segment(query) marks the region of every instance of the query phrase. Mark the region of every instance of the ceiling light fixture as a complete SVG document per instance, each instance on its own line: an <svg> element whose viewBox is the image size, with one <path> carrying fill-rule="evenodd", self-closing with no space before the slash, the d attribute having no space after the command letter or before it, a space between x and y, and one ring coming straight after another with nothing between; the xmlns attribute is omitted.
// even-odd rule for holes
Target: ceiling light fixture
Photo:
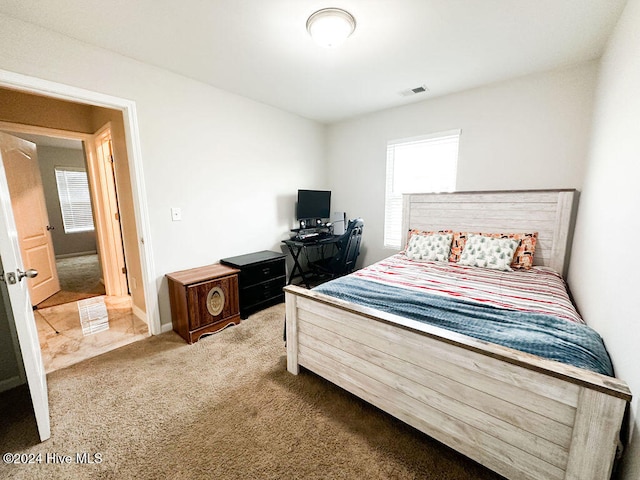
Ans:
<svg viewBox="0 0 640 480"><path fill-rule="evenodd" d="M354 32L356 25L355 19L351 14L344 10L336 8L326 8L317 11L308 18L306 26L307 30L314 41L319 45L325 47L335 47L341 44Z"/></svg>

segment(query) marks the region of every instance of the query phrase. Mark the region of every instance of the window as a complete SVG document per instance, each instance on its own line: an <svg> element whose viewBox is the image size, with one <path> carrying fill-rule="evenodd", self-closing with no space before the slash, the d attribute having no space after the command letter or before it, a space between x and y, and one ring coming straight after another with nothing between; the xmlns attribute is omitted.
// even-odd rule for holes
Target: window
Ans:
<svg viewBox="0 0 640 480"><path fill-rule="evenodd" d="M94 227L87 175L85 170L81 169L66 167L55 167L55 173L58 193L62 214L65 233L71 233L93 231Z"/></svg>
<svg viewBox="0 0 640 480"><path fill-rule="evenodd" d="M458 148L460 129L421 137L392 141L387 144L387 157L384 236L384 247L401 248L403 193L413 193L454 191L456 183Z"/></svg>

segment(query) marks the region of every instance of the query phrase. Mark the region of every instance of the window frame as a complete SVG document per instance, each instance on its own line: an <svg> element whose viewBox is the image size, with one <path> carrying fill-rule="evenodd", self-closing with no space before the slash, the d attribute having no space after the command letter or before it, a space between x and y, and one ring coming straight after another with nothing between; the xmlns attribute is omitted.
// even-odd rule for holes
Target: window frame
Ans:
<svg viewBox="0 0 640 480"><path fill-rule="evenodd" d="M65 234L69 234L91 232L95 231L95 222L93 214L93 208L87 170L81 167L65 166L54 166L54 175L56 184L57 198L59 203L63 226ZM72 193L69 189L69 179L66 172L83 173L86 179L86 194L88 198L88 207L89 215L86 214L86 207L81 206L87 202L75 200L75 208L80 210L79 214L74 213L74 199L70 198ZM59 178L59 172L63 174L64 180L64 199L61 191L61 184ZM90 227L87 219L90 219L91 224Z"/></svg>
<svg viewBox="0 0 640 480"><path fill-rule="evenodd" d="M401 241L402 236L403 204L402 194L393 193L396 170L396 151L398 146L408 146L412 144L428 144L432 142L442 141L454 136L456 140L456 157L453 166L453 171L449 172L453 177L453 184L442 190L434 190L422 189L419 193L441 191L455 191L457 186L457 175L461 129L450 130L388 141L385 174L385 200L383 234L383 248L398 249L402 248Z"/></svg>

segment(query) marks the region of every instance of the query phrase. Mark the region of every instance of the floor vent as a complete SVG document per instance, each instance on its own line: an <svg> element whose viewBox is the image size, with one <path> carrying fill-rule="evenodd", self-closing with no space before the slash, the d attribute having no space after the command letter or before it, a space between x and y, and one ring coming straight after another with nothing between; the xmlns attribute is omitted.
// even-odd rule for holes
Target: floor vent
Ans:
<svg viewBox="0 0 640 480"><path fill-rule="evenodd" d="M110 329L109 328L109 323L107 309L104 301L104 297L100 296L77 301L83 335L86 336Z"/></svg>

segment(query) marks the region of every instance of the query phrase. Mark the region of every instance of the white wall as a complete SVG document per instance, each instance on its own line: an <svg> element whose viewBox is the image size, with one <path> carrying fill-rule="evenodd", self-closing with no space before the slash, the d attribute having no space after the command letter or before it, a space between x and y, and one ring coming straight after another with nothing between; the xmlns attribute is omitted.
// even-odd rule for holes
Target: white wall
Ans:
<svg viewBox="0 0 640 480"><path fill-rule="evenodd" d="M640 273L634 245L640 235L640 190L638 184L640 177L640 0L630 0L602 58L594 115L592 140L574 240L573 257L569 273L569 281L580 311L589 324L600 332L610 353L618 376L628 383L635 397L632 410L636 420L632 423L633 439L625 455L622 478L629 480L640 479L640 414L639 410L640 384L640 320L637 301L640 290Z"/></svg>
<svg viewBox="0 0 640 480"><path fill-rule="evenodd" d="M591 122L592 104L598 64L591 62L567 69L534 75L376 113L329 126L328 134L329 183L333 191L334 209L345 210L350 218L361 216L365 221L362 263L368 264L383 258L393 252L383 247L385 169L387 141L454 129L461 129L457 190L581 188Z"/></svg>
<svg viewBox="0 0 640 480"><path fill-rule="evenodd" d="M0 68L15 72L136 101L150 221L151 237L159 294L161 322L170 323L169 303L164 273L214 263L223 257L267 249L280 250L280 242L293 223L295 196L298 188L313 183L323 187L326 182L325 145L325 129L322 125L186 78L88 45L23 22L0 15ZM181 207L183 221L171 222L170 207Z"/></svg>

